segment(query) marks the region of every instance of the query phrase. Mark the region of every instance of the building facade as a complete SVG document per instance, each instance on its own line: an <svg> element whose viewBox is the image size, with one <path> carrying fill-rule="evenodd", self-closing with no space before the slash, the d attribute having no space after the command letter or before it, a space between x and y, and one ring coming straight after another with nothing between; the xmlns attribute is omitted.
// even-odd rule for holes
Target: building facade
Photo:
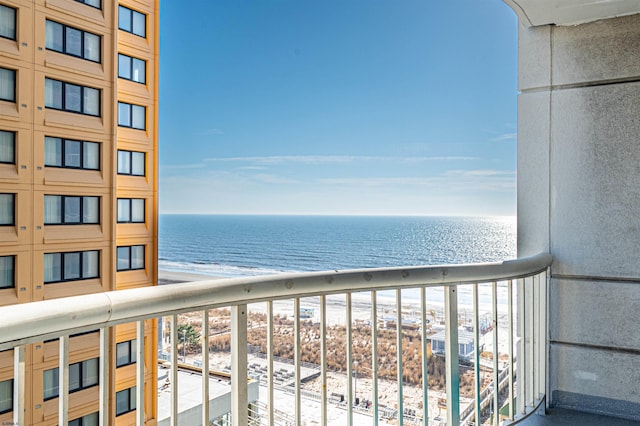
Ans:
<svg viewBox="0 0 640 426"><path fill-rule="evenodd" d="M157 180L158 0L0 0L0 306L115 290L149 286L157 284ZM71 337L69 344L69 425L97 425L99 333L91 332ZM52 425L58 424L58 341L50 341L28 346L25 353L27 386L25 424ZM110 424L135 424L135 325L124 324L110 330ZM146 390L145 423L156 424L156 323L147 320L145 335ZM13 388L13 351L0 352L0 423L14 419L10 407L2 402Z"/></svg>

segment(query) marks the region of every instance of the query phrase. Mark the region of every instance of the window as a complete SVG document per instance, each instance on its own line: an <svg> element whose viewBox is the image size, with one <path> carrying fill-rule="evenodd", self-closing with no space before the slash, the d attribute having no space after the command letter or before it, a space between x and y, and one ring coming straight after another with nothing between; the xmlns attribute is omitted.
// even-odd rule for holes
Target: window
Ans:
<svg viewBox="0 0 640 426"><path fill-rule="evenodd" d="M68 426L98 426L99 418L99 413L95 412L84 416L80 418L69 421Z"/></svg>
<svg viewBox="0 0 640 426"><path fill-rule="evenodd" d="M99 224L99 213L100 199L96 196L73 196L51 195L45 195L44 200L44 225L51 225L88 224Z"/></svg>
<svg viewBox="0 0 640 426"><path fill-rule="evenodd" d="M15 102L16 72L15 70L0 68L0 100Z"/></svg>
<svg viewBox="0 0 640 426"><path fill-rule="evenodd" d="M69 365L69 394L98 385L99 380L98 369L99 361L98 357ZM59 396L59 367L43 371L43 395L45 401Z"/></svg>
<svg viewBox="0 0 640 426"><path fill-rule="evenodd" d="M44 253L44 284L95 278L99 277L99 251L94 250L92 251L71 252L57 253Z"/></svg>
<svg viewBox="0 0 640 426"><path fill-rule="evenodd" d="M14 216L15 208L14 210L15 198L15 194L0 194L0 226L11 226L15 224L14 220Z"/></svg>
<svg viewBox="0 0 640 426"><path fill-rule="evenodd" d="M13 410L13 379L2 381L0 383L0 414L9 412Z"/></svg>
<svg viewBox="0 0 640 426"><path fill-rule="evenodd" d="M46 20L46 42L45 44L47 49L99 63L101 58L101 36L52 21Z"/></svg>
<svg viewBox="0 0 640 426"><path fill-rule="evenodd" d="M97 385L99 381L99 358L93 358L79 363L71 364L69 367L69 390L72 392L88 388Z"/></svg>
<svg viewBox="0 0 640 426"><path fill-rule="evenodd" d="M117 343L116 350L116 366L119 367L136 363L136 359L137 355L136 350L137 346L137 339L133 339L125 342Z"/></svg>
<svg viewBox="0 0 640 426"><path fill-rule="evenodd" d="M136 386L120 391L116 393L116 416L117 416L136 410Z"/></svg>
<svg viewBox="0 0 640 426"><path fill-rule="evenodd" d="M98 9L101 9L101 0L75 0L79 2Z"/></svg>
<svg viewBox="0 0 640 426"><path fill-rule="evenodd" d="M146 15L123 6L119 6L118 17L118 27L122 30L142 37L146 37Z"/></svg>
<svg viewBox="0 0 640 426"><path fill-rule="evenodd" d="M16 40L16 9L4 5L0 5L0 37L7 38L12 40Z"/></svg>
<svg viewBox="0 0 640 426"><path fill-rule="evenodd" d="M0 256L0 289L13 288L15 285L14 277L15 265L15 256Z"/></svg>
<svg viewBox="0 0 640 426"><path fill-rule="evenodd" d="M146 160L144 152L127 151L123 150L118 150L118 158L117 173L136 176L145 176L145 166Z"/></svg>
<svg viewBox="0 0 640 426"><path fill-rule="evenodd" d="M146 107L137 105L120 102L118 102L118 126L127 127L142 130L146 130Z"/></svg>
<svg viewBox="0 0 640 426"><path fill-rule="evenodd" d="M100 116L100 90L97 89L45 78L45 106L49 108L89 115L96 116Z"/></svg>
<svg viewBox="0 0 640 426"><path fill-rule="evenodd" d="M146 61L122 54L118 54L118 77L140 83L146 83Z"/></svg>
<svg viewBox="0 0 640 426"><path fill-rule="evenodd" d="M144 269L145 251L144 245L137 245L135 246L123 246L117 247L117 271Z"/></svg>
<svg viewBox="0 0 640 426"><path fill-rule="evenodd" d="M93 142L72 140L54 137L45 136L45 166L54 167L75 168L93 170L100 170L100 147L99 143Z"/></svg>
<svg viewBox="0 0 640 426"><path fill-rule="evenodd" d="M44 400L52 399L59 395L59 368L53 368L55 369L45 370L43 374L43 396Z"/></svg>
<svg viewBox="0 0 640 426"><path fill-rule="evenodd" d="M82 332L69 335L69 338L73 338L91 334L95 333L99 333L99 330L89 330L91 331ZM43 342L45 343L53 342L55 341L59 341L59 338L55 338L51 339L48 339Z"/></svg>
<svg viewBox="0 0 640 426"><path fill-rule="evenodd" d="M15 164L15 132L0 130L0 163L4 163Z"/></svg>
<svg viewBox="0 0 640 426"><path fill-rule="evenodd" d="M117 223L145 223L145 199L139 199L119 198L117 201Z"/></svg>

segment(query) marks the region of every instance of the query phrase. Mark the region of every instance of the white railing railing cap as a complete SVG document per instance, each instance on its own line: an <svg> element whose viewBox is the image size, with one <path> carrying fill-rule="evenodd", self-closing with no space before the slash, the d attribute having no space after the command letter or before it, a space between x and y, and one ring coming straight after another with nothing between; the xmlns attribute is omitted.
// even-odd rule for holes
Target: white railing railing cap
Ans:
<svg viewBox="0 0 640 426"><path fill-rule="evenodd" d="M226 306L272 300L363 291L500 281L532 275L545 269L551 264L551 255L544 253L532 257L493 263L383 268L341 271L297 273L210 280L115 291L0 307L0 350L11 348L19 344L35 342L65 334L75 333L163 315Z"/></svg>

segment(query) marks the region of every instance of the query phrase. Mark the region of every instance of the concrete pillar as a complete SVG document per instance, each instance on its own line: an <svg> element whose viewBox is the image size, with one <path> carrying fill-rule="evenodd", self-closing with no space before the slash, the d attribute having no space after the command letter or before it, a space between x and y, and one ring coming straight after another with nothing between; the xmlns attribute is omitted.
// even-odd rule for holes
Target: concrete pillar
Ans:
<svg viewBox="0 0 640 426"><path fill-rule="evenodd" d="M518 255L522 257L542 251L550 251L553 256L550 295L549 364L551 405L561 406L640 420L640 227L640 14L574 26L519 27L518 173Z"/></svg>

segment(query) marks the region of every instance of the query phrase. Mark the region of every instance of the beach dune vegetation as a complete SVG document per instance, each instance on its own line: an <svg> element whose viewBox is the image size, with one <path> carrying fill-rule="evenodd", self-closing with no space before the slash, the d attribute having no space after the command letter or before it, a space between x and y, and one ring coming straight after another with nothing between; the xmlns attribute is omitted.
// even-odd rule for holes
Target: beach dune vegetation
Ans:
<svg viewBox="0 0 640 426"><path fill-rule="evenodd" d="M402 333L402 350L403 382L408 385L420 386L422 382L422 348L420 331L404 329ZM378 332L378 378L386 380L397 381L397 330L380 328ZM358 377L371 378L372 374L371 326L357 321L353 326L351 347L353 360L358 362ZM327 366L330 371L342 373L347 372L346 357L347 344L346 337L346 326L339 324L327 326ZM229 352L231 347L230 322L230 309L215 309L210 312L210 328L209 351L214 352ZM274 356L294 360L294 320L286 315L275 315L273 319L274 333ZM310 320L305 320L300 323L301 343L301 362L320 365L320 325ZM248 323L248 343L256 353L267 354L267 317L265 313L250 312ZM444 358L436 355L430 355L427 364L428 386L438 390L444 390L445 386L446 371ZM460 383L461 391L464 396L472 396L474 387L473 369L460 367ZM192 317L187 320L196 336L201 332L202 320ZM188 354L195 354L199 352L199 345L190 340L186 348Z"/></svg>

